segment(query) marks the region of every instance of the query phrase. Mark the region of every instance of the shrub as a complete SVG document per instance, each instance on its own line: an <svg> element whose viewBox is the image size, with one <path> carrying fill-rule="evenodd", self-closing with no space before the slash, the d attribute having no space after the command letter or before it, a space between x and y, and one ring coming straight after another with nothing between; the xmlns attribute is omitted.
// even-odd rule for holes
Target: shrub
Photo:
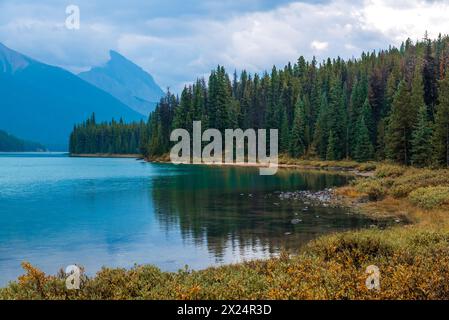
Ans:
<svg viewBox="0 0 449 320"><path fill-rule="evenodd" d="M375 162L368 162L366 163L361 163L358 167L358 171L363 172L375 171L377 167Z"/></svg>
<svg viewBox="0 0 449 320"><path fill-rule="evenodd" d="M419 188L426 187L449 186L449 172L446 170L410 170L410 173L397 178L391 188L390 193L393 197L399 198L406 197L413 191Z"/></svg>
<svg viewBox="0 0 449 320"><path fill-rule="evenodd" d="M409 194L408 199L414 204L422 208L427 209L432 209L440 207L445 204L449 204L449 187L444 187L440 186L438 187L429 187L419 188L413 191Z"/></svg>
<svg viewBox="0 0 449 320"><path fill-rule="evenodd" d="M374 179L365 179L358 182L357 182L355 186L357 191L364 193L368 195L369 199L373 201L378 200L384 197L386 193L386 191L380 180Z"/></svg>
<svg viewBox="0 0 449 320"><path fill-rule="evenodd" d="M381 178L392 177L392 178L401 176L405 173L406 169L406 167L397 165L387 164L381 164L376 167L375 176L379 178Z"/></svg>
<svg viewBox="0 0 449 320"><path fill-rule="evenodd" d="M181 270L177 272L163 272L153 266L136 266L131 269L114 269L104 268L94 277L84 279L79 290L66 290L64 279L58 276L48 276L28 264L24 264L26 274L20 277L19 281L10 283L6 288L0 289L0 299L446 299L449 295L449 232L416 227L400 227L383 230L366 230L326 236L316 240L306 246L301 253L291 256L284 254L277 258L223 266L197 271ZM367 277L366 268L370 265L377 265L380 271L381 290L367 290L365 283Z"/></svg>

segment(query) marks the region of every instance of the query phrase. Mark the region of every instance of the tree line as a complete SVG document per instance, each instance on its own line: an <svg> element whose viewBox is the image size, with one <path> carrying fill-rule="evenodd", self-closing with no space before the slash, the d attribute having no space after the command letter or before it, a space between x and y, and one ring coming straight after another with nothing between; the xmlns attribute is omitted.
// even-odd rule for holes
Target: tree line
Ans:
<svg viewBox="0 0 449 320"><path fill-rule="evenodd" d="M118 122L114 120L108 123L107 122L97 123L93 113L90 118L78 125L75 125L71 133L69 143L69 152L73 154L93 154L97 153L112 154L139 154L143 153L141 147L141 141L143 141L143 137L147 132L147 124L142 121L138 123L125 123L122 118Z"/></svg>
<svg viewBox="0 0 449 320"><path fill-rule="evenodd" d="M279 129L279 151L295 158L317 158L325 160L353 159L359 161L390 159L398 163L419 166L435 165L449 166L449 36L440 36L435 40L430 40L425 34L424 39L414 42L409 39L398 48L391 47L387 50L362 54L358 59L328 59L319 63L314 59L308 61L302 56L293 64L289 63L282 69L273 67L270 73L251 74L246 71L229 75L221 65L214 69L207 80L202 78L185 87L179 97L169 92L162 98L146 124L114 124L124 128L128 126L136 130L134 135L119 138L130 144L132 139L139 139L133 143L148 158L168 153L172 144L169 140L171 129L183 128L192 133L192 121L202 120L202 129L213 128L221 130L228 128ZM94 125L105 130L111 130L112 124Z"/></svg>

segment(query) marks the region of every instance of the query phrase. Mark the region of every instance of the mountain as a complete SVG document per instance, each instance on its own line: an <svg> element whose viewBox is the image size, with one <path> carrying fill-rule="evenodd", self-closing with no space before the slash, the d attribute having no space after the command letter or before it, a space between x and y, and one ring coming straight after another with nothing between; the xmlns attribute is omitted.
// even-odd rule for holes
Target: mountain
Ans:
<svg viewBox="0 0 449 320"><path fill-rule="evenodd" d="M164 94L163 90L157 85L152 76L141 68L118 53L114 51L110 51L110 60L103 66L95 67L88 71L80 73L79 77L92 84L109 93L116 98L136 111L146 116L154 109L157 103Z"/></svg>
<svg viewBox="0 0 449 320"><path fill-rule="evenodd" d="M98 121L109 121L113 118L118 119L122 118L126 121L139 121L145 118L106 92L90 84L64 69L39 62L8 48L0 43L0 128L12 134L27 140L36 141L45 145L51 150L67 150L69 135L75 123L81 123L94 112Z"/></svg>
<svg viewBox="0 0 449 320"><path fill-rule="evenodd" d="M0 130L0 152L28 152L41 151L45 151L46 149L45 147L38 143L33 142L20 139L14 136L7 133L7 132Z"/></svg>

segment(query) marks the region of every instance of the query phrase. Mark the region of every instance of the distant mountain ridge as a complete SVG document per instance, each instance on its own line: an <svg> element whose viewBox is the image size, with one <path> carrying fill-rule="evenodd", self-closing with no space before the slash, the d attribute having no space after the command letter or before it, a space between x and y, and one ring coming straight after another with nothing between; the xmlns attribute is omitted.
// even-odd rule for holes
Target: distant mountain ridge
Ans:
<svg viewBox="0 0 449 320"><path fill-rule="evenodd" d="M0 73L5 73L12 74L19 70L26 68L33 60L23 55L22 55L15 51L11 50L5 46L0 42Z"/></svg>
<svg viewBox="0 0 449 320"><path fill-rule="evenodd" d="M47 151L46 147L38 143L29 141L23 140L7 133L6 131L0 130L0 152L24 152L43 151Z"/></svg>
<svg viewBox="0 0 449 320"><path fill-rule="evenodd" d="M106 92L92 85L64 69L39 62L7 47L0 43L0 128L23 139L42 143L51 150L67 150L69 135L74 125L87 119L94 112L98 121L109 121L113 118L117 120L121 118L125 121L139 121L146 118Z"/></svg>
<svg viewBox="0 0 449 320"><path fill-rule="evenodd" d="M134 110L146 116L151 112L164 94L163 90L159 87L150 74L117 52L112 50L110 52L110 60L103 66L94 67L90 70L79 74L79 77L103 90L107 92Z"/></svg>

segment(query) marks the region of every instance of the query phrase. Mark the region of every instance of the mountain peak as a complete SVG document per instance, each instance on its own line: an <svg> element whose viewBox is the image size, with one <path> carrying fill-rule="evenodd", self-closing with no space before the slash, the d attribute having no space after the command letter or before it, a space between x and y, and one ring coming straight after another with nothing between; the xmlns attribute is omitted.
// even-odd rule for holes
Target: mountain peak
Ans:
<svg viewBox="0 0 449 320"><path fill-rule="evenodd" d="M19 70L25 69L31 62L31 59L7 47L0 42L0 73L7 73L12 74Z"/></svg>
<svg viewBox="0 0 449 320"><path fill-rule="evenodd" d="M110 50L109 53L110 59L108 62L108 64L113 63L122 63L134 66L140 68L138 69L142 69L136 65L121 54L116 51L112 50Z"/></svg>
<svg viewBox="0 0 449 320"><path fill-rule="evenodd" d="M109 50L109 53L111 60L125 60L131 62L127 59L122 55L116 51L114 50Z"/></svg>
<svg viewBox="0 0 449 320"><path fill-rule="evenodd" d="M116 51L109 50L110 60L103 65L98 67L94 67L89 71L80 73L79 76L86 81L109 93L116 98L136 111L147 116L152 111L159 100L164 94L162 90L156 83L151 75L139 66Z"/></svg>
<svg viewBox="0 0 449 320"><path fill-rule="evenodd" d="M140 67L130 60L118 52L113 50L109 50L110 60L106 64L104 68L108 68L110 72L113 72L120 76L125 73L129 73L129 72L133 71L135 75L139 74L140 76L144 75L148 76L153 80L152 76Z"/></svg>

